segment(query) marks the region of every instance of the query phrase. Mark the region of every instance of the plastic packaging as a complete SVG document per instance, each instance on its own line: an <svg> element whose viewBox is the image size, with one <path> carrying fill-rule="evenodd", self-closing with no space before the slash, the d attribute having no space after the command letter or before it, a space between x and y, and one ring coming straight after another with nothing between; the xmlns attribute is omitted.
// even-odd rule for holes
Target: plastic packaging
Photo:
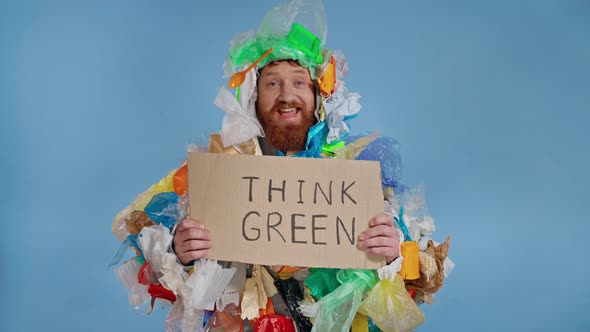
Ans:
<svg viewBox="0 0 590 332"><path fill-rule="evenodd" d="M120 246L118 250L108 267L111 267L117 264L123 257L127 249L131 248L129 247L133 247L136 249L141 253L141 250L137 242L138 234L132 234L128 236L125 240Z"/></svg>
<svg viewBox="0 0 590 332"><path fill-rule="evenodd" d="M183 220L186 216L186 202L180 200L181 196L178 196L175 192L171 191L172 192L165 192L154 195L144 210L153 222L157 224L161 224L171 230L177 222Z"/></svg>
<svg viewBox="0 0 590 332"><path fill-rule="evenodd" d="M361 97L359 93L349 92L343 81L339 81L338 88L324 103L324 107L326 114L326 121L329 128L329 132L327 138L327 142L330 143L346 138L349 131L349 127L345 121L354 117L355 117L362 107L358 101Z"/></svg>
<svg viewBox="0 0 590 332"><path fill-rule="evenodd" d="M310 290L313 297L319 300L336 289L340 284L336 278L336 274L338 271L338 269L325 268L311 268L311 275L305 279L305 284Z"/></svg>
<svg viewBox="0 0 590 332"><path fill-rule="evenodd" d="M165 254L167 254L172 242L173 237L165 226L161 225L154 225L149 227L144 227L139 234L138 239L138 243L146 260L149 261L154 271L158 273L162 270L162 259Z"/></svg>
<svg viewBox="0 0 590 332"><path fill-rule="evenodd" d="M184 163L174 174L173 178L173 182L174 192L178 195L180 196L186 194L188 189L188 184L187 175L188 167L187 163Z"/></svg>
<svg viewBox="0 0 590 332"><path fill-rule="evenodd" d="M144 227L148 227L154 225L153 221L151 221L148 215L143 211L132 211L129 217L125 219L125 226L127 230L130 234L136 234L140 232Z"/></svg>
<svg viewBox="0 0 590 332"><path fill-rule="evenodd" d="M304 295L299 284L297 280L291 278L284 280L279 279L275 281L275 285L277 289L283 300L288 307L289 311L295 322L297 326L299 332L308 332L312 330L312 325L308 318L302 315L299 309L299 302L303 299Z"/></svg>
<svg viewBox="0 0 590 332"><path fill-rule="evenodd" d="M435 229L434 220L429 214L427 209L425 200L424 187L421 185L418 187L406 190L403 194L399 195L400 204L404 207L404 220L407 225L409 234L412 240L419 241L422 237L427 236L434 232Z"/></svg>
<svg viewBox="0 0 590 332"><path fill-rule="evenodd" d="M156 183L150 187L136 198L133 203L131 203L129 207L131 211L138 210L144 210L145 207L152 198L155 195L162 192L169 192L174 190L173 181L173 177L176 170L175 168L166 176Z"/></svg>
<svg viewBox="0 0 590 332"><path fill-rule="evenodd" d="M286 317L281 315L265 315L258 319L254 327L254 332L295 332L294 323Z"/></svg>
<svg viewBox="0 0 590 332"><path fill-rule="evenodd" d="M434 300L433 295L444 285L444 261L446 260L450 243L450 237L446 238L445 242L437 245L431 240L428 241L427 247L423 252L435 258L437 269L437 273L428 278L424 275L421 275L419 279L407 281L405 286L409 289L415 289L421 293L425 302L430 304Z"/></svg>
<svg viewBox="0 0 590 332"><path fill-rule="evenodd" d="M414 280L420 278L419 253L420 253L418 243L413 241L406 241L401 244L401 254L404 258L401 269L400 273L401 277L405 280Z"/></svg>
<svg viewBox="0 0 590 332"><path fill-rule="evenodd" d="M311 306L317 308L310 310L307 307L306 312L316 312L314 325L312 331L336 331L347 332L351 328L352 322L362 301L363 295L375 285L378 281L377 274L374 270L356 270L348 269L337 272L337 279L343 284L335 290Z"/></svg>
<svg viewBox="0 0 590 332"><path fill-rule="evenodd" d="M235 268L226 269L217 264L216 260L198 259L194 266L194 271L186 281L183 287L182 293L184 297L185 304L185 308L191 308L213 310L217 300L231 279L236 270Z"/></svg>
<svg viewBox="0 0 590 332"><path fill-rule="evenodd" d="M257 31L250 31L237 35L230 43L230 51L224 67L228 76L234 74L239 68L252 63L258 59L269 49L273 47L273 52L259 63L260 68L270 62L283 59L294 59L307 68L319 68L330 55L323 50L327 36L325 12L321 0L294 0L277 5L267 13ZM316 70L310 70L313 79L317 78Z"/></svg>
<svg viewBox="0 0 590 332"><path fill-rule="evenodd" d="M214 104L226 112L223 122L221 135L224 147L239 144L254 137L263 136L263 131L259 121L256 117L254 112L244 109L232 94L226 88L221 87L214 101Z"/></svg>
<svg viewBox="0 0 590 332"><path fill-rule="evenodd" d="M374 288L369 293L359 308L359 312L370 317L377 326L385 332L407 332L411 331L424 322L425 318L423 313L416 305L406 290L404 282L398 275L392 280L386 279L380 280Z"/></svg>
<svg viewBox="0 0 590 332"><path fill-rule="evenodd" d="M309 131L306 144L305 150L299 152L291 156L293 157L318 158L323 158L321 154L323 146L329 130L325 122L321 121L312 126ZM279 150L277 155L284 155Z"/></svg>
<svg viewBox="0 0 590 332"><path fill-rule="evenodd" d="M399 143L394 139L390 137L385 137L381 136L367 145L365 149L358 155L357 160L374 160L379 161L381 166L382 184L387 187L392 187L396 190L400 185L400 181L402 174L402 167L401 156L399 150Z"/></svg>
<svg viewBox="0 0 590 332"><path fill-rule="evenodd" d="M172 303L176 301L176 296L172 291L167 289L163 286L161 284L153 285L155 284L150 284L147 290L151 297L153 298L157 298L166 300L171 302Z"/></svg>
<svg viewBox="0 0 590 332"><path fill-rule="evenodd" d="M134 259L131 259L120 266L114 269L116 275L123 285L128 289L129 293L128 299L131 306L134 307L138 306L143 303L149 299L149 295L146 286L138 283L137 276L139 272L142 265Z"/></svg>
<svg viewBox="0 0 590 332"><path fill-rule="evenodd" d="M234 304L230 304L222 311L215 311L208 321L204 329L205 332L239 332L242 322L240 315L239 308Z"/></svg>
<svg viewBox="0 0 590 332"><path fill-rule="evenodd" d="M177 258L175 254L171 253L165 253L161 261L161 269L160 271L162 275L159 279L159 281L165 288L172 290L176 294L180 293L185 280L188 278L188 273L184 271L183 266L179 263Z"/></svg>

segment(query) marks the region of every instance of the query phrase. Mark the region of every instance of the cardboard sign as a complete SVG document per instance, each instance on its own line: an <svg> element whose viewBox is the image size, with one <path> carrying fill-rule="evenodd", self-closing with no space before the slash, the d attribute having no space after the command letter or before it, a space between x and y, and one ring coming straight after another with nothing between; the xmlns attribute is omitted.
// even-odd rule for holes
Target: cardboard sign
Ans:
<svg viewBox="0 0 590 332"><path fill-rule="evenodd" d="M383 197L380 178L380 164L375 161L351 161L347 160L292 158L268 156L231 155L191 152L188 159L189 201L191 218L203 222L211 233L212 245L208 258L220 260L269 265L290 265L294 266L374 269L384 265L383 258L368 254L357 247L358 235L368 227L368 221L374 216L384 211Z"/></svg>

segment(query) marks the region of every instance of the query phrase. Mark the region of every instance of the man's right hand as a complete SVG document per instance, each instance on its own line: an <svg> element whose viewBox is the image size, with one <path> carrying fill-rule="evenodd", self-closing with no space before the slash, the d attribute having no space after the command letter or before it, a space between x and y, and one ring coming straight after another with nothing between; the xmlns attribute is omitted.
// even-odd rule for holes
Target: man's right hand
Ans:
<svg viewBox="0 0 590 332"><path fill-rule="evenodd" d="M211 240L209 231L205 229L205 225L197 220L185 219L179 225L176 230L173 241L174 245L174 250L181 263L185 265L189 265L193 261L199 258L207 257L211 244Z"/></svg>

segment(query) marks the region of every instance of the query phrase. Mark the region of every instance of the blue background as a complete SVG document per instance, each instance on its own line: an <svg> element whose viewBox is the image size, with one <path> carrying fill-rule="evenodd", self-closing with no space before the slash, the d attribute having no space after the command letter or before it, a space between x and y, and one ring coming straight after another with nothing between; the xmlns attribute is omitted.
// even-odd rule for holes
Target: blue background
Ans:
<svg viewBox="0 0 590 332"><path fill-rule="evenodd" d="M458 266L432 305L423 307L428 320L418 331L590 331L590 270L584 243L588 234L589 142L586 131L590 108L590 1L342 1L326 0L325 4L329 25L327 47L342 49L351 66L346 85L363 96L361 114L352 124L355 133L378 130L401 141L407 185L425 184L429 209L437 222L436 241L452 235L451 256ZM218 130L224 113L211 104L218 87L224 84L222 65L231 38L238 32L256 28L273 1L54 1L3 1L0 5L0 55L1 165L0 318L2 331L163 331L165 313L161 310L150 317L138 316L128 304L126 291L106 266L120 245L110 231L111 219L143 190L185 159L186 143L203 143L205 134Z"/></svg>

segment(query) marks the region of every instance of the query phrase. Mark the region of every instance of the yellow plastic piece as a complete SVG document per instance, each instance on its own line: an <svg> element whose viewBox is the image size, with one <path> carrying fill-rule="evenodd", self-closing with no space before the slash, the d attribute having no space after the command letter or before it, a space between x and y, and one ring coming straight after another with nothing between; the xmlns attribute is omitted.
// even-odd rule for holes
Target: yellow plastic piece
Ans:
<svg viewBox="0 0 590 332"><path fill-rule="evenodd" d="M420 277L419 252L419 247L417 242L411 241L406 241L401 244L401 254L404 258L403 260L401 269L399 273L404 280L415 280Z"/></svg>
<svg viewBox="0 0 590 332"><path fill-rule="evenodd" d="M143 211L146 205L147 205L154 195L164 192L170 192L174 191L174 186L173 179L177 169L173 169L167 176L163 178L157 183L153 185L144 192L138 196L135 200L130 206L131 211Z"/></svg>
<svg viewBox="0 0 590 332"><path fill-rule="evenodd" d="M352 321L351 332L367 332L369 331L368 324L368 320L367 316L360 313L357 313Z"/></svg>
<svg viewBox="0 0 590 332"><path fill-rule="evenodd" d="M368 294L361 304L358 311L360 313L369 316L374 323L384 332L405 332L412 331L426 320L424 315L412 299L406 290L404 281L397 274L393 281L388 279L380 280Z"/></svg>
<svg viewBox="0 0 590 332"><path fill-rule="evenodd" d="M332 55L330 58L330 62L327 67L322 77L318 78L318 83L320 90L321 94L325 97L329 95L334 91L336 80L336 67L334 59Z"/></svg>

